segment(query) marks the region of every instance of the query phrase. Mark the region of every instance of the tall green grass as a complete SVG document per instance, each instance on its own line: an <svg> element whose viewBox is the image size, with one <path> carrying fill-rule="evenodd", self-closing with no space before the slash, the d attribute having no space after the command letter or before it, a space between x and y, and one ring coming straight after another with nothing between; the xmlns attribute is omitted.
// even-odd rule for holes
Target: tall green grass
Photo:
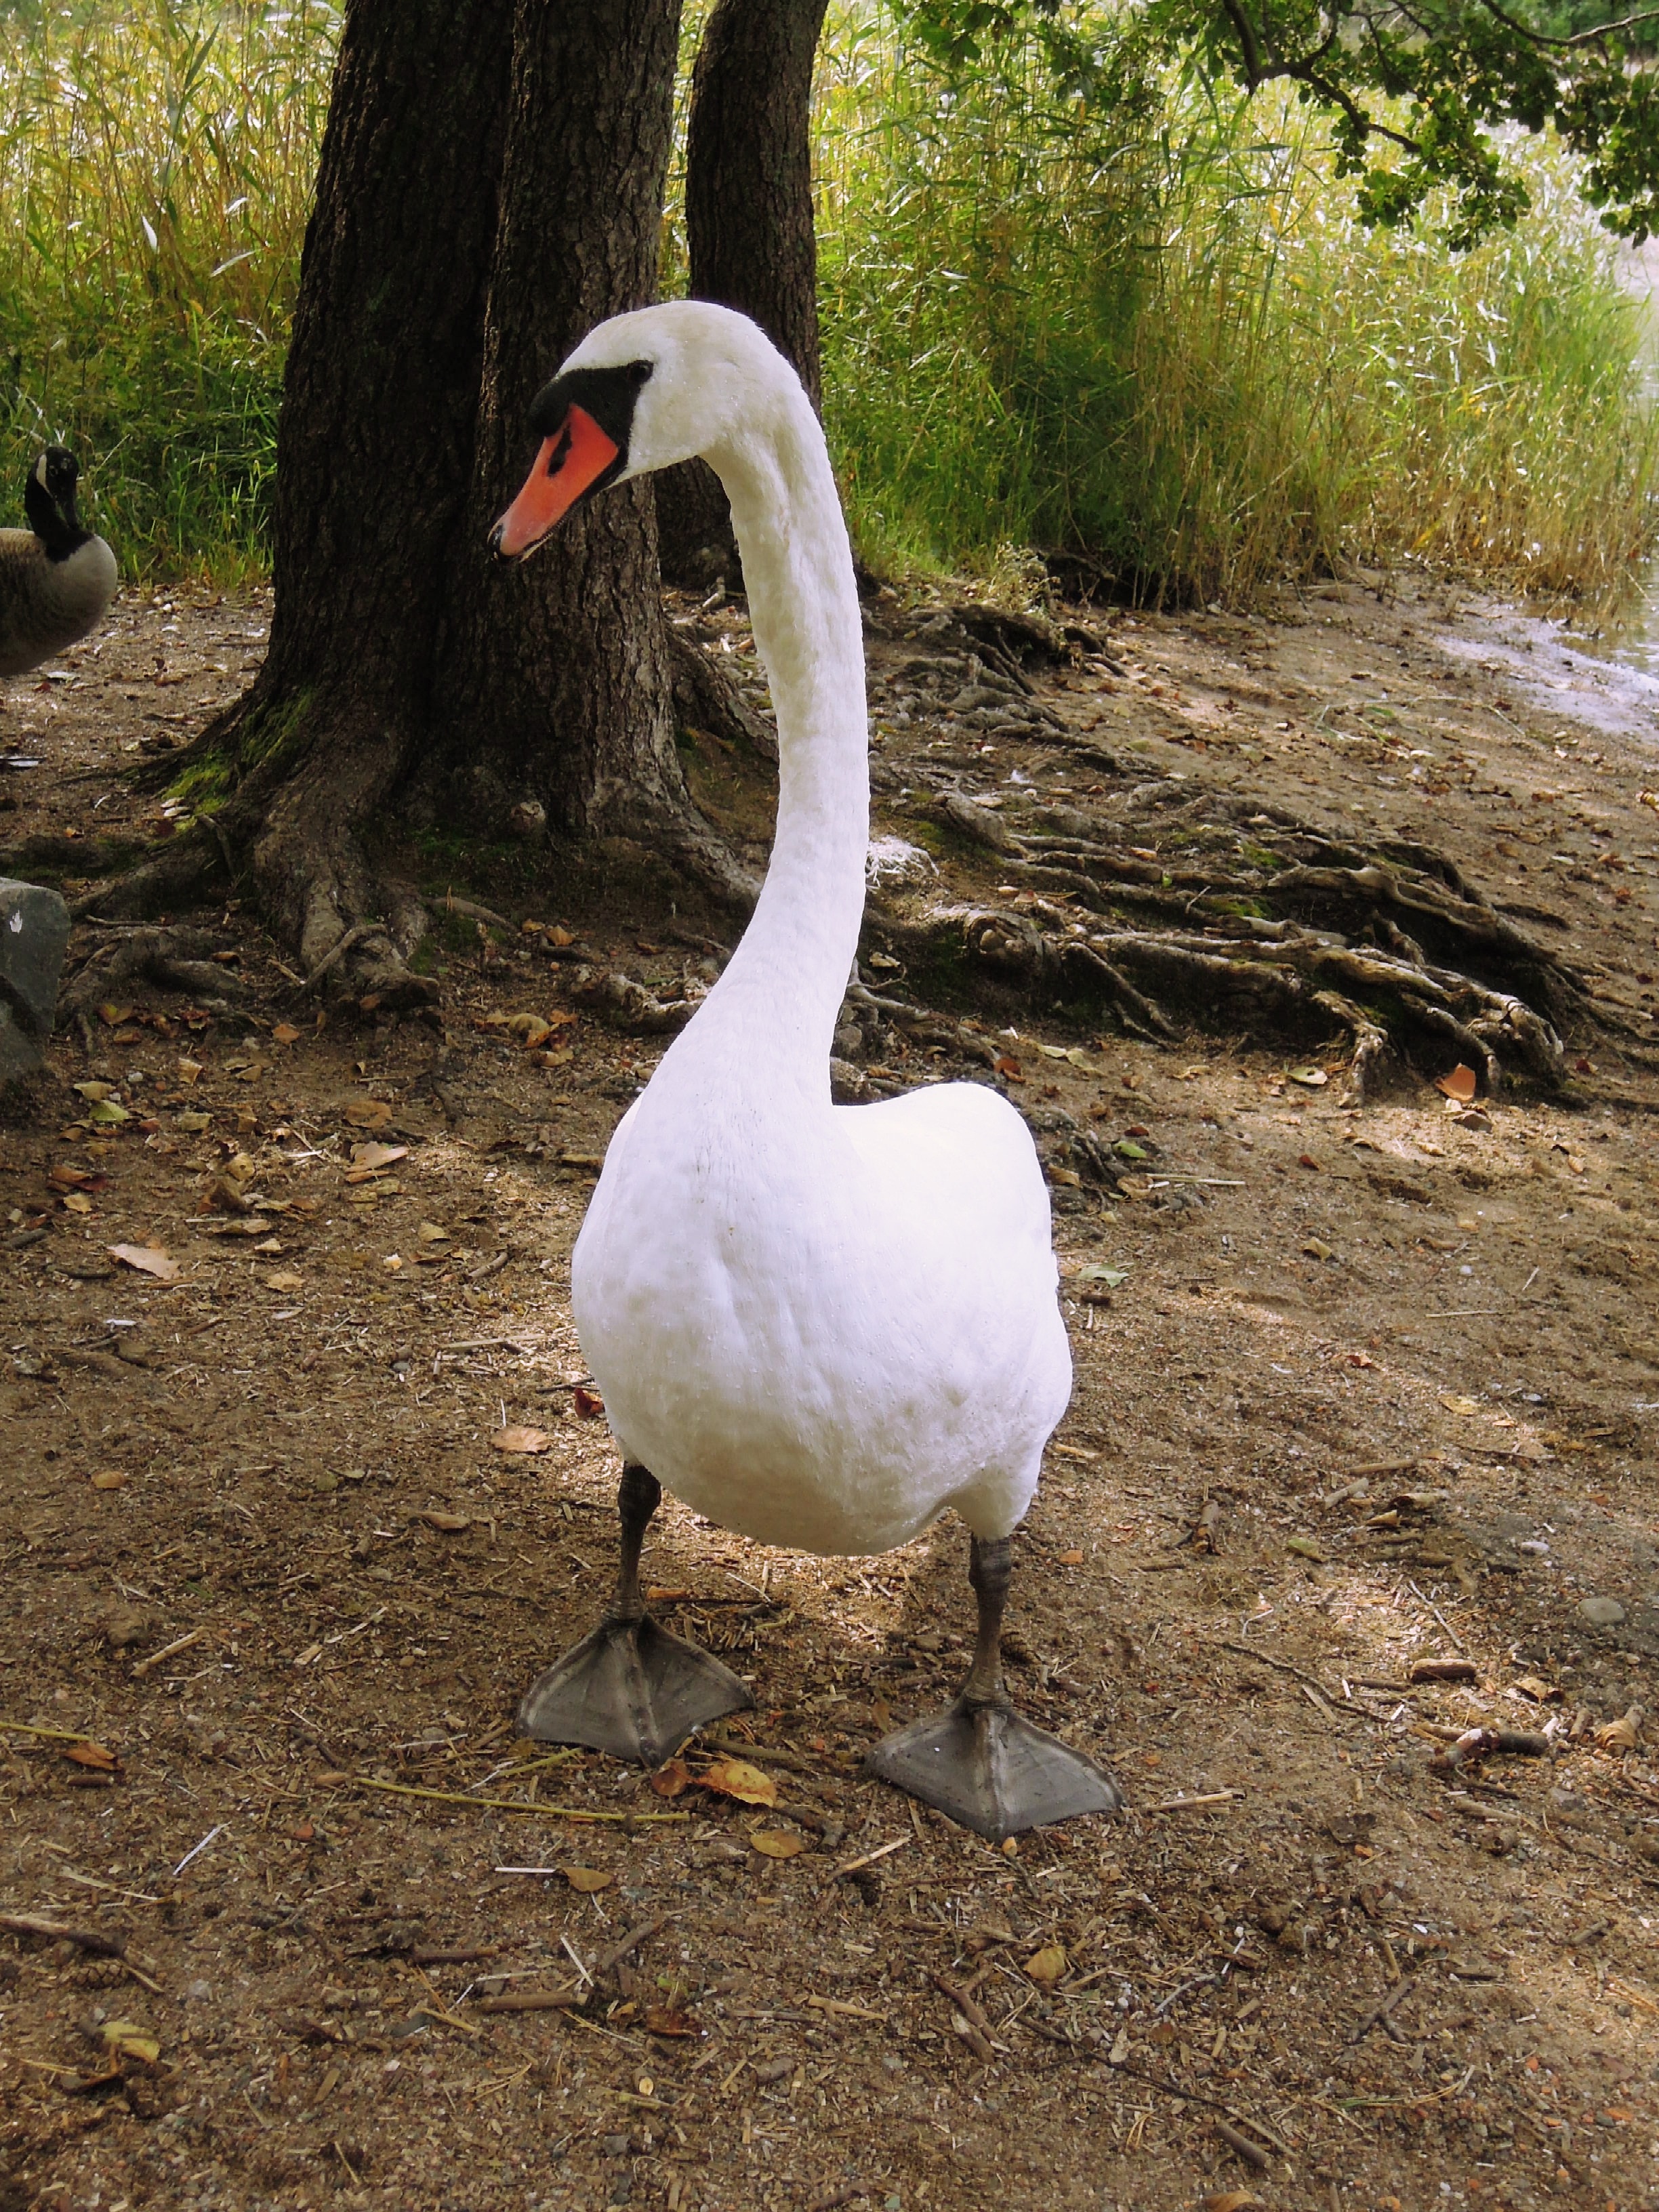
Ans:
<svg viewBox="0 0 1659 2212"><path fill-rule="evenodd" d="M1364 234L1306 116L1292 107L1220 103L1194 81L1117 79L1111 98L1057 98L1033 48L1011 41L949 82L908 46L888 0L837 0L823 46L816 117L827 418L857 536L878 566L965 565L1017 574L1030 545L1080 549L1144 597L1243 600L1283 574L1414 555L1561 598L1606 604L1650 540L1656 435L1641 392L1639 319L1610 276L1609 250L1547 148L1529 159L1535 210L1517 233L1455 258L1426 235ZM266 568L280 376L341 14L334 0L0 0L0 510L16 510L29 458L48 436L75 445L87 468L88 504L132 576L203 572L228 581ZM665 289L684 284L677 174L665 210ZM1134 16L1077 14L1109 64ZM688 0L683 80L709 1Z"/></svg>
<svg viewBox="0 0 1659 2212"><path fill-rule="evenodd" d="M859 537L878 561L986 565L1004 548L1034 544L1091 551L1127 588L1156 598L1243 600L1282 575L1417 555L1562 599L1616 600L1654 534L1655 420L1642 392L1642 320L1614 279L1610 247L1548 146L1526 155L1534 210L1517 233L1455 258L1430 234L1365 234L1306 113L1290 103L1220 101L1194 80L1154 86L1151 125L1112 102L1056 98L1033 47L1005 42L961 79L942 79L881 7L858 6L834 26L821 74L819 156L826 406ZM1109 51L1116 26L1100 15L1099 45Z"/></svg>
<svg viewBox="0 0 1659 2212"><path fill-rule="evenodd" d="M86 501L131 576L204 570L228 581L266 568L280 376L338 28L339 9L319 0L259 5L209 0L81 0L77 6L15 6L0 15L0 506L15 510L28 461L46 438L71 444L83 459Z"/></svg>

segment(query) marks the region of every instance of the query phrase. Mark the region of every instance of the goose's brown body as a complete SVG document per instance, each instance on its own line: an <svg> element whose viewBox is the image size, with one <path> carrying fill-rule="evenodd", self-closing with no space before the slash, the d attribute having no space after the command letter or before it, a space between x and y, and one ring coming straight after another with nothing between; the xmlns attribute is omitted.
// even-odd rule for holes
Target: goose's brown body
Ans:
<svg viewBox="0 0 1659 2212"><path fill-rule="evenodd" d="M15 677L41 664L90 632L110 605L118 581L114 554L102 538L92 537L62 561L53 562L34 532L16 529L0 530L0 678Z"/></svg>
<svg viewBox="0 0 1659 2212"><path fill-rule="evenodd" d="M21 675L88 634L100 620L113 597L118 574L110 545L80 526L76 499L78 465L64 447L51 447L40 456L27 482L25 497L32 529L0 529L0 678Z"/></svg>

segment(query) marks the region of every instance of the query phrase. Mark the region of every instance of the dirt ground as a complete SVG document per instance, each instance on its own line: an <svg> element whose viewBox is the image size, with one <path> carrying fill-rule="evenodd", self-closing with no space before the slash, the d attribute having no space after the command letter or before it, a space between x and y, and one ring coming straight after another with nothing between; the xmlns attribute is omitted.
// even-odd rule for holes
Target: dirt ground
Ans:
<svg viewBox="0 0 1659 2212"><path fill-rule="evenodd" d="M1173 1048L984 1018L1003 1075L866 1030L866 1083L969 1072L1116 1146L1121 1190L1056 1176L1056 1226L1078 1386L1017 1552L1011 1682L1023 1709L1112 1765L1133 1809L992 1847L860 1776L864 1747L953 1689L971 1629L963 1531L951 1521L890 1557L822 1562L738 1540L666 1500L646 1558L659 1612L753 1678L757 1711L726 1731L778 1802L720 1795L729 1765L669 1796L605 1758L514 1743L517 1696L592 1620L610 1584L617 1465L568 1317L568 1256L607 1135L661 1049L572 1007L569 954L588 949L666 999L707 981L732 931L501 857L471 874L435 836L410 869L541 934L447 913L428 949L445 994L437 1024L319 1006L234 902L216 916L224 993L127 991L0 1115L0 2209L262 2208L1633 2208L1659 2204L1659 1771L1642 1723L1659 1656L1659 1172L1653 1027L1659 868L1652 700L1550 629L1425 583L1330 586L1257 621L1090 612L1072 665L1037 678L1057 741L964 728L914 661L928 611L883 603L872 646L879 833L910 898L997 896L995 854L933 834L932 791L1109 806L1123 781L1086 743L1151 778L1207 779L1360 834L1427 838L1571 959L1625 1021L1626 1051L1577 1038L1571 1092L1450 1107L1419 1068L1363 1111L1344 1109L1341 1062L1195 1030ZM267 604L124 596L106 633L4 701L0 837L163 830L122 771L196 728L258 665ZM704 796L763 851L765 786L711 741L692 763ZM1482 1723L1547 1743L1435 1771L1454 1734ZM680 615L739 672L750 652L740 605ZM1412 1680L1425 1660L1464 1660L1467 1680ZM881 955L867 980L902 994L902 963ZM71 966L108 940L84 923Z"/></svg>

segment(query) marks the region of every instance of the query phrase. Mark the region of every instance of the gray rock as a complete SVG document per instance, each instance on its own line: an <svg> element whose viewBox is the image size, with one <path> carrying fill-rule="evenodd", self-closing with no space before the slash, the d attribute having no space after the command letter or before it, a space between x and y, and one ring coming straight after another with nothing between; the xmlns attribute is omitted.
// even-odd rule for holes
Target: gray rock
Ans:
<svg viewBox="0 0 1659 2212"><path fill-rule="evenodd" d="M1579 1618L1592 1627L1614 1627L1623 1623L1626 1618L1626 1609L1619 1601L1609 1597L1592 1596L1581 1601L1577 1609Z"/></svg>
<svg viewBox="0 0 1659 2212"><path fill-rule="evenodd" d="M70 916L61 895L46 888L0 878L0 1083L9 1081L40 1067L54 1018L58 983L70 931Z"/></svg>

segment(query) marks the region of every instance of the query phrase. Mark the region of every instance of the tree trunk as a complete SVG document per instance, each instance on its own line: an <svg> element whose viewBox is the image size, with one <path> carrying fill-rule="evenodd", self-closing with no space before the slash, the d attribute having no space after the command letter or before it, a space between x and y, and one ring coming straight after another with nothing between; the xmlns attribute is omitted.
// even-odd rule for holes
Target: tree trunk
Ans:
<svg viewBox="0 0 1659 2212"><path fill-rule="evenodd" d="M690 803L675 752L670 646L658 599L653 501L641 486L610 491L525 568L490 562L486 532L525 473L530 400L586 328L653 296L671 124L679 0L351 0L345 22L288 364L279 435L273 633L269 657L252 690L205 733L186 774L198 794L229 795L206 826L128 878L115 896L130 910L180 904L193 879L249 863L262 906L307 968L387 1005L434 995L404 964L427 922L416 891L378 871L365 846L400 814L481 827L631 832L668 851L711 888L743 903L753 888Z"/></svg>
<svg viewBox="0 0 1659 2212"><path fill-rule="evenodd" d="M685 206L691 295L734 307L753 318L795 366L816 408L821 391L810 138L811 73L827 0L719 0L708 22L695 65L687 142ZM707 465L693 462L659 477L656 489L664 573L687 583L709 580L722 569L735 577L736 558L724 494Z"/></svg>
<svg viewBox="0 0 1659 2212"><path fill-rule="evenodd" d="M486 552L487 532L521 481L536 447L526 427L532 398L584 333L608 315L646 304L654 296L677 52L678 0L612 0L574 9L529 0L520 7L502 192L486 322L482 396L465 521L453 551L453 588L422 786L445 809L487 823L532 824L541 812L567 832L638 831L720 877L730 868L717 842L695 821L678 761L666 629L659 596L653 501L647 483L626 483L578 511L528 563L503 567Z"/></svg>
<svg viewBox="0 0 1659 2212"><path fill-rule="evenodd" d="M253 868L263 899L310 968L371 903L366 869L349 830L386 801L424 726L456 532L464 511L478 406L486 293L504 140L515 0L354 0L344 24L287 366L279 433L274 563L276 597L270 652L257 684L208 739L240 786L221 829L254 830ZM391 947L367 946L363 967Z"/></svg>

